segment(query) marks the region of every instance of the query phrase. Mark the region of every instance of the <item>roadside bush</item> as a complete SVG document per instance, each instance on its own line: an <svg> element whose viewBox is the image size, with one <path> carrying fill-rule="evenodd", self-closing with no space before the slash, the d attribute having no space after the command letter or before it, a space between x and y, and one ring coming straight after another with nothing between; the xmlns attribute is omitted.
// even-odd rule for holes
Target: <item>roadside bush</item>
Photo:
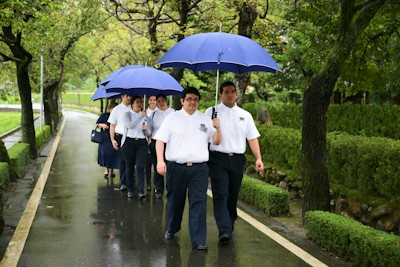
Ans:
<svg viewBox="0 0 400 267"><path fill-rule="evenodd" d="M36 141L36 147L39 148L51 137L51 133L50 126L48 125L43 125L42 130L43 131L40 131L40 127L38 127L35 129Z"/></svg>
<svg viewBox="0 0 400 267"><path fill-rule="evenodd" d="M0 162L0 189L3 189L5 185L7 185L10 179L9 174L9 168L8 163L4 162Z"/></svg>
<svg viewBox="0 0 400 267"><path fill-rule="evenodd" d="M24 169L26 165L29 161L29 144L23 143L18 143L14 145L9 149L8 148L8 152L11 162L12 163L15 169L17 177L21 178L24 172Z"/></svg>
<svg viewBox="0 0 400 267"><path fill-rule="evenodd" d="M313 241L339 256L348 258L357 266L398 266L400 259L400 236L383 232L364 225L355 220L331 213L320 211L311 211L306 213L305 218L305 226L307 230L307 236Z"/></svg>
<svg viewBox="0 0 400 267"><path fill-rule="evenodd" d="M242 186L240 191L239 198L248 203L256 208L264 211L268 215L277 215L289 212L289 196L287 192L280 188L271 185L256 179L245 175L242 182Z"/></svg>

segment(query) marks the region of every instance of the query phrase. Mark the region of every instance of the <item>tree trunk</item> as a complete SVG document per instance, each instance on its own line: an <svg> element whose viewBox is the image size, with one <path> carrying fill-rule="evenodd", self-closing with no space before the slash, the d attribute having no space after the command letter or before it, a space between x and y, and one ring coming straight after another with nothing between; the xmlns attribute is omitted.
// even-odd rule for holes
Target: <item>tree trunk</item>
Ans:
<svg viewBox="0 0 400 267"><path fill-rule="evenodd" d="M258 14L257 13L255 4L251 3L244 2L239 8L238 34L247 37L251 39L252 35L252 30L254 23L257 18ZM251 82L250 78L250 74L246 73L247 74L235 75L235 83L238 90L238 94L237 103L240 107L244 101L244 97L247 87Z"/></svg>
<svg viewBox="0 0 400 267"><path fill-rule="evenodd" d="M341 7L341 26L336 44L331 50L327 58L326 63L322 70L318 73L312 76L310 83L304 93L303 106L302 150L303 160L303 165L302 172L304 195L303 210L303 220L305 212L313 210L330 210L329 179L326 164L326 136L327 118L326 116L329 105L329 101L333 92L336 83L341 71L345 65L345 62L354 47L357 40L363 32L377 12L385 2L385 0L365 2L364 6L355 7L355 1L342 0Z"/></svg>

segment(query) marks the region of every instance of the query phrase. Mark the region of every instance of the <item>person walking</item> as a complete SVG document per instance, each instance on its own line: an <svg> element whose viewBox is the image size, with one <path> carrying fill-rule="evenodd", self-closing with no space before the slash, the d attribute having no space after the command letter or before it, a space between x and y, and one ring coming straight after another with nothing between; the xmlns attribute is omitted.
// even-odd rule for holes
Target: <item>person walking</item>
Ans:
<svg viewBox="0 0 400 267"><path fill-rule="evenodd" d="M221 130L225 135L220 145L210 144L210 154L208 163L213 196L214 214L219 233L219 242L225 245L231 240L235 221L237 218L237 202L243 176L246 159L244 155L246 148L246 139L256 159L255 166L257 171L264 170L258 139L260 135L254 123L254 121L250 113L237 106L236 102L237 94L235 85L231 82L226 82L220 85L219 94L222 103L216 106L217 115L221 121ZM209 107L205 112L207 116L211 118L213 114L213 108Z"/></svg>
<svg viewBox="0 0 400 267"><path fill-rule="evenodd" d="M155 171L154 163L155 165L155 163L152 155L150 149L149 149L146 160L145 174L146 178L146 189L147 191L151 191L151 180L152 172L152 168L153 166ZM152 116L153 112L157 110L157 105L156 96L149 96L148 101L147 115L150 119ZM150 147L151 138L148 138L149 144ZM154 187L155 185L155 180L154 182ZM156 173L156 171L153 172Z"/></svg>
<svg viewBox="0 0 400 267"><path fill-rule="evenodd" d="M113 148L118 151L119 157L119 164L120 186L120 190L126 190L126 173L125 175L126 166L125 161L120 148L121 146L121 142L122 136L124 132L125 127L123 121L126 112L131 111L131 96L124 93L121 97L122 100L120 104L115 107L110 114L108 121L110 124L110 137L112 144Z"/></svg>
<svg viewBox="0 0 400 267"><path fill-rule="evenodd" d="M107 112L101 114L96 122L97 128L102 129L103 139L102 143L98 144L98 165L104 167L105 167L104 173L104 177L107 181L110 176L112 184L112 179L115 177L114 170L119 168L119 155L117 151L113 147L110 136L110 124L108 120L113 109L117 104L114 102L112 102L108 105Z"/></svg>
<svg viewBox="0 0 400 267"><path fill-rule="evenodd" d="M182 217L185 205L186 196L188 193L189 205L189 231L192 247L194 249L207 251L206 238L206 218L207 196L208 178L209 172L207 164L209 155L208 150L208 143L211 142L216 145L221 143L222 135L219 128L220 123L218 118L212 119L199 111L198 110L200 94L196 88L188 87L182 93L180 100L182 105L182 109L169 115L164 121L154 137L156 139L157 171L161 176L167 175L167 215L165 239L168 240L174 238L176 234L181 228ZM164 145L166 144L165 157L168 163L166 164L164 160Z"/></svg>
<svg viewBox="0 0 400 267"><path fill-rule="evenodd" d="M144 171L148 148L146 137L151 134L150 127L147 127L147 114L146 110L143 110L143 99L139 96L133 96L132 99L133 103L132 110L125 113L124 120L125 130L121 142L122 153L124 157L126 165L126 184L128 191L127 195L129 199L134 197L134 172L136 169L137 187L137 196L139 200L145 198L144 189Z"/></svg>
<svg viewBox="0 0 400 267"><path fill-rule="evenodd" d="M158 130L166 117L175 112L175 110L169 107L167 100L165 95L160 94L156 96L157 105L157 109L150 118L151 118L152 130L152 136L155 136ZM155 170L153 177L155 188L155 197L160 200L163 196L165 184L164 181L164 176L162 176ZM150 138L149 145L154 164L154 168L157 169L157 159L155 145L156 142Z"/></svg>

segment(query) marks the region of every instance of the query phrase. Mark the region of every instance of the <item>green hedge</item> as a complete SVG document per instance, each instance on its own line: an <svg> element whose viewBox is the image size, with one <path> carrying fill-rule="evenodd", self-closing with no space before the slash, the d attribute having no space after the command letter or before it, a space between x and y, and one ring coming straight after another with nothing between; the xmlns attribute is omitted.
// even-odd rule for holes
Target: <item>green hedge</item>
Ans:
<svg viewBox="0 0 400 267"><path fill-rule="evenodd" d="M400 187L400 140L396 140L385 138L371 138L360 136L355 136L340 134L328 134L327 139L327 165L330 182L345 186L350 189L354 189L367 195L383 197L389 200L400 201L400 196L397 191ZM294 172L301 173L301 131L277 126L269 127L263 126L259 128L261 134L260 143L261 151L264 160L275 164L284 168L293 170Z"/></svg>
<svg viewBox="0 0 400 267"><path fill-rule="evenodd" d="M36 147L39 148L51 137L51 133L50 126L48 125L43 125L42 130L41 132L39 127L35 129L36 143Z"/></svg>
<svg viewBox="0 0 400 267"><path fill-rule="evenodd" d="M29 144L23 143L17 143L8 149L8 152L11 163L14 167L16 174L18 178L21 178L24 173L24 169L27 164L29 161Z"/></svg>
<svg viewBox="0 0 400 267"><path fill-rule="evenodd" d="M248 203L256 208L264 211L268 215L277 215L289 212L289 196L287 192L280 188L271 185L251 177L244 176L239 196L239 198Z"/></svg>
<svg viewBox="0 0 400 267"><path fill-rule="evenodd" d="M88 106L95 107L100 107L100 105L99 101L91 101L90 99L93 95L94 91L93 93L87 92L67 92L62 94L62 102L66 104L72 104Z"/></svg>
<svg viewBox="0 0 400 267"><path fill-rule="evenodd" d="M0 189L3 189L6 184L8 184L9 180L10 180L9 173L9 167L7 163L5 162L0 162Z"/></svg>
<svg viewBox="0 0 400 267"><path fill-rule="evenodd" d="M371 104L365 105L346 103L342 105L334 104L330 104L328 111L327 131L345 133L353 135L362 135L372 137L384 137L396 139L400 139L400 106L386 104L382 105ZM302 124L302 104L278 103L248 103L244 104L244 108L250 112L257 119L257 112L260 107L265 107L268 111L273 124L281 127L297 129L301 130Z"/></svg>
<svg viewBox="0 0 400 267"><path fill-rule="evenodd" d="M325 247L328 251L333 252L339 256L348 258L353 262L355 266L399 266L400 260L400 236L383 232L364 225L357 221L342 216L327 212L319 211L306 212L305 219L305 225L308 237L316 243Z"/></svg>

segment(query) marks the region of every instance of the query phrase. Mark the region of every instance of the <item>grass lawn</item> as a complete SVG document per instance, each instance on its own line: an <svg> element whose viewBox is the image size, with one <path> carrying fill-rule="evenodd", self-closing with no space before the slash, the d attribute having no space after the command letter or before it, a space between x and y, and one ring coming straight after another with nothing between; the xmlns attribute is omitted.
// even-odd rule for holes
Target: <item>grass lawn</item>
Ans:
<svg viewBox="0 0 400 267"><path fill-rule="evenodd" d="M1 112L0 115L0 135L21 125L21 113L13 112Z"/></svg>

